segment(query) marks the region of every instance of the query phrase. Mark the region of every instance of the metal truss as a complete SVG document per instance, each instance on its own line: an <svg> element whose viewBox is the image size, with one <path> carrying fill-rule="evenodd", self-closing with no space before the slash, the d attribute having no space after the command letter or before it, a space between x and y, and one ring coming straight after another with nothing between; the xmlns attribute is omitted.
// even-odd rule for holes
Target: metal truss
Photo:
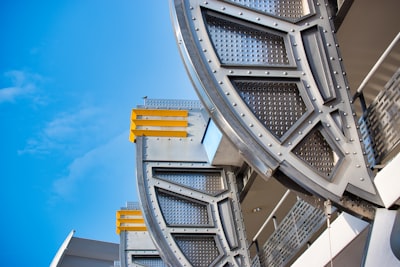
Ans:
<svg viewBox="0 0 400 267"><path fill-rule="evenodd" d="M354 112L344 69L330 14L330 1L318 0L271 1L253 0L172 0L171 7L177 39L182 57L201 100L214 121L225 135L232 141L248 163L267 179L272 176L282 180L289 180L315 195L340 203L344 196L349 196L379 205L383 204L373 182L373 174L366 160Z"/></svg>

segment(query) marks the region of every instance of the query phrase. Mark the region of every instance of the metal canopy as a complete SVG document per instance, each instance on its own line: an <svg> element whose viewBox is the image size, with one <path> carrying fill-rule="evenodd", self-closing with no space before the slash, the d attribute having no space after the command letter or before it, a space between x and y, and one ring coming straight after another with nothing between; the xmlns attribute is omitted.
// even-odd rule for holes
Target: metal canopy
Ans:
<svg viewBox="0 0 400 267"><path fill-rule="evenodd" d="M347 191L359 198L381 205L381 200L373 183L373 175L366 161L349 92L349 88L329 13L329 1L309 1L305 0L291 1L250 1L232 0L220 1L174 0L172 10L176 35L183 59L200 98L216 124L233 143L247 161L266 179L277 173L280 179L289 179L312 193L339 203Z"/></svg>

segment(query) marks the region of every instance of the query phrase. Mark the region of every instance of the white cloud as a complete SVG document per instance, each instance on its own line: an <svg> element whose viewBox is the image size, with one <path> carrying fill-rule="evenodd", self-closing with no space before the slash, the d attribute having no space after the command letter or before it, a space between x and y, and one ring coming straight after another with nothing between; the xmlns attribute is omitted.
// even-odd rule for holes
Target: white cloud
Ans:
<svg viewBox="0 0 400 267"><path fill-rule="evenodd" d="M18 151L19 154L46 154L52 152L61 151L66 154L72 154L72 155L81 153L101 139L106 135L105 126L105 119L102 118L103 113L100 109L93 107L85 107L73 112L63 112L56 115L54 119L46 123L41 131L37 133L34 137L28 140L24 149Z"/></svg>
<svg viewBox="0 0 400 267"><path fill-rule="evenodd" d="M38 83L44 79L40 75L18 70L9 71L4 73L3 76L9 79L12 85L8 87L0 88L0 104L4 102L15 102L17 98L29 95L33 95L37 90Z"/></svg>
<svg viewBox="0 0 400 267"><path fill-rule="evenodd" d="M100 183L112 179L112 181L118 180L121 181L123 176L124 177L128 176L128 179L133 179L133 158L134 150L128 140L129 131L125 131L102 145L84 153L82 156L75 159L69 164L66 170L66 175L54 181L52 187L52 195L49 203L53 205L59 200L74 201L76 196L83 194L76 191L80 190L79 184L89 180L94 183ZM87 186L81 188L88 190ZM104 190L112 190L112 188L107 188Z"/></svg>

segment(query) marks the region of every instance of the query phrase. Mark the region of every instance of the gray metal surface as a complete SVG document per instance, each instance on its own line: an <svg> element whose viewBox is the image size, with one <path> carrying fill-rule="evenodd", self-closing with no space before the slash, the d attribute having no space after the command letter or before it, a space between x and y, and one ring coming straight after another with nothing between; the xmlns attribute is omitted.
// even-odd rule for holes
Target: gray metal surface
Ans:
<svg viewBox="0 0 400 267"><path fill-rule="evenodd" d="M209 164L202 142L206 130L209 117L205 114L203 109L195 107L192 102L190 109L183 100L181 108L178 101L173 103L174 109L189 109L188 124L189 137L185 138L171 137L138 137L136 141L137 161L137 180L143 212L147 227L164 262L169 266L250 266L250 261L247 249L246 236L238 196L235 174L230 168L215 167ZM158 101L164 108L168 108L168 102Z"/></svg>
<svg viewBox="0 0 400 267"><path fill-rule="evenodd" d="M360 128L364 142L369 162L372 167L382 164L386 161L389 154L394 151L398 152L400 143L400 69L399 69L367 109L359 120Z"/></svg>
<svg viewBox="0 0 400 267"><path fill-rule="evenodd" d="M183 59L199 95L214 121L242 154L248 163L267 179L277 170L310 192L339 203L347 191L356 196L377 204L382 204L373 182L373 175L366 161L349 94L349 88L329 14L330 1L295 1L289 9L287 1L225 1L173 0L172 10L177 39ZM319 151L309 151L304 147L314 145ZM322 152L322 163L318 158Z"/></svg>
<svg viewBox="0 0 400 267"><path fill-rule="evenodd" d="M310 239L317 230L319 230L326 220L326 217L323 211L312 206L306 202L299 199L283 220L279 225L277 230L273 233L264 245L261 254L261 263L265 266L269 266L273 267L278 266L286 266L291 259L295 256Z"/></svg>

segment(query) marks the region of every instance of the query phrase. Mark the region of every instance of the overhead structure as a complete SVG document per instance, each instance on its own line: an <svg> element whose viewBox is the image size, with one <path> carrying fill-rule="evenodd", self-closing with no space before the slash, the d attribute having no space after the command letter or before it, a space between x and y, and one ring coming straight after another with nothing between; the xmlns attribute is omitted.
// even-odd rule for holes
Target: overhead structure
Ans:
<svg viewBox="0 0 400 267"><path fill-rule="evenodd" d="M266 179L273 175L284 182L298 186L313 194L333 201L338 204L347 205L344 201L349 194L381 206L382 202L373 182L374 175L365 157L346 77L332 20L333 1L221 1L175 0L173 6L175 29L182 56L200 97L213 120L227 137L237 146L247 161Z"/></svg>
<svg viewBox="0 0 400 267"><path fill-rule="evenodd" d="M400 161L400 86L399 71L393 71L390 79L370 105L365 103L362 89L353 97L342 62L336 32L352 1L310 0L171 0L171 11L177 39L183 60L201 101L148 99L132 111L130 140L136 143L137 179L145 226L166 266L309 266L317 252L319 266L335 265L342 266L374 266L385 259L387 264L400 264L399 219L400 191L396 175ZM362 110L355 110L353 101L360 101Z"/></svg>

